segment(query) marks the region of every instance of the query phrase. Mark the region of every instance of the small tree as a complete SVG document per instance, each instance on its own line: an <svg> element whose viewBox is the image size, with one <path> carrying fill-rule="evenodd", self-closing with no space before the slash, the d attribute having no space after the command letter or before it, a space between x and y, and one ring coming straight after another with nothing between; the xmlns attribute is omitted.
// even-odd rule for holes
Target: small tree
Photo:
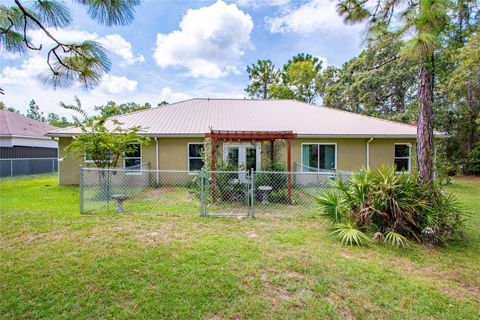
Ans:
<svg viewBox="0 0 480 320"><path fill-rule="evenodd" d="M309 103L313 103L319 95L321 86L321 74L318 70L320 64L321 68L321 62L316 64L311 60L307 59L305 60L300 60L292 62L290 60L284 67L284 71L282 75L282 83L272 85L270 88L270 93L273 98L282 99L293 99Z"/></svg>
<svg viewBox="0 0 480 320"><path fill-rule="evenodd" d="M148 102L143 105L138 104L134 102L125 103L121 104L118 104L113 101L109 101L106 105L99 106L95 106L94 110L99 112L101 116L113 116L120 115L128 113L148 109L152 107Z"/></svg>
<svg viewBox="0 0 480 320"><path fill-rule="evenodd" d="M45 122L45 118L43 114L43 112L41 112L39 107L36 103L35 100L32 99L29 104L29 107L27 111L27 117L31 118L32 119L40 121Z"/></svg>
<svg viewBox="0 0 480 320"><path fill-rule="evenodd" d="M251 66L247 66L246 70L249 76L249 84L245 90L249 95L251 97L259 98L264 99L271 99L270 89L273 85L278 84L280 80L280 76L279 71L272 62L271 60L258 60L256 64L252 64Z"/></svg>
<svg viewBox="0 0 480 320"><path fill-rule="evenodd" d="M71 124L67 119L67 118L63 116L61 117L58 115L54 113L48 113L48 115L46 121L51 125L57 127L66 127L71 126Z"/></svg>
<svg viewBox="0 0 480 320"><path fill-rule="evenodd" d="M62 102L60 104L63 108L75 111L81 115L82 119L74 116L74 126L81 130L81 134L75 137L71 143L66 147L65 152L67 157L74 154L90 158L97 167L102 168L107 168L116 167L123 154L134 151L132 145L137 144L149 144L150 138L139 135L141 128L137 126L129 128L124 128L121 122L115 119L107 119L110 115L115 113L114 109L111 110L111 114L107 113L97 117L89 117L82 108L80 100L75 96L75 105L67 105Z"/></svg>

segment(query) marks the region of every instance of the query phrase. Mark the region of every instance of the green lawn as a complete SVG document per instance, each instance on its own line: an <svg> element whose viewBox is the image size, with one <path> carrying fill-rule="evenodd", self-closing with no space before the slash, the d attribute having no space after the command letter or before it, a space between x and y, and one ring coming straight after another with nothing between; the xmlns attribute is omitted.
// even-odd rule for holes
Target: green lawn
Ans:
<svg viewBox="0 0 480 320"><path fill-rule="evenodd" d="M283 215L258 214L257 219L199 218L197 207L187 198L163 207L154 213L79 215L78 187L58 187L55 176L30 179L0 182L0 318L19 319L60 318L73 319L107 318L246 319L312 318L353 319L479 319L480 312L480 179L455 179L451 189L472 216L468 223L468 243L454 243L441 249L415 245L407 249L393 249L377 245L361 248L346 248L329 234L328 225L317 215L291 212Z"/></svg>

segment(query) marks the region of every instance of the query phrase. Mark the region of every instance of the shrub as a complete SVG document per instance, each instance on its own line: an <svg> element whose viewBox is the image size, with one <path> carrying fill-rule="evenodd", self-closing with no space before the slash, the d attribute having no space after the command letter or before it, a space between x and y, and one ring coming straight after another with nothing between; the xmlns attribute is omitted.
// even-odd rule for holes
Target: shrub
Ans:
<svg viewBox="0 0 480 320"><path fill-rule="evenodd" d="M388 167L383 167L373 171L365 169L353 173L349 181L337 180L333 183L333 188L323 192L318 199L323 211L322 215L332 222L335 234L341 236L343 244L358 245L365 243L364 235L374 233L374 239L383 239L387 243L398 246L405 246L408 240L431 243L445 243L454 237L462 235L464 214L458 206L455 198L445 192L437 185L432 183L428 184L420 182L417 174L397 174L394 168Z"/></svg>

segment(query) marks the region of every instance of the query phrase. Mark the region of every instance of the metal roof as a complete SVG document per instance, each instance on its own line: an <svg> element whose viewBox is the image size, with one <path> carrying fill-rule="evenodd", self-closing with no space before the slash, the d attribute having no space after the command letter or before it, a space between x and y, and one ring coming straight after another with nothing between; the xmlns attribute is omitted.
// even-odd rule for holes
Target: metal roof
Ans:
<svg viewBox="0 0 480 320"><path fill-rule="evenodd" d="M34 120L25 116L12 112L2 109L4 110L0 110L0 136L18 137L33 138L37 138L49 139L44 135L48 132L59 128L50 125L46 123L40 121Z"/></svg>
<svg viewBox="0 0 480 320"><path fill-rule="evenodd" d="M197 98L114 117L125 127L141 126L143 134L154 136L204 136L212 130L221 131L267 132L277 132L291 131L301 137L416 137L416 126L395 122L336 109L313 105L291 100L220 99ZM70 127L56 130L48 134L52 136L70 136L81 133L78 129ZM108 128L113 128L113 124L110 119L106 124Z"/></svg>

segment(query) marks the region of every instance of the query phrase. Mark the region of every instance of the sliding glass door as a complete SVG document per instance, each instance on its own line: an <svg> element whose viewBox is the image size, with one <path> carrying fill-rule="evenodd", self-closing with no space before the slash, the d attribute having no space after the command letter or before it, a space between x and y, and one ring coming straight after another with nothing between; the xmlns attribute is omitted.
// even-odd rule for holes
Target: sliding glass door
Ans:
<svg viewBox="0 0 480 320"><path fill-rule="evenodd" d="M330 171L336 169L336 144L312 143L302 144L302 171L307 172Z"/></svg>

